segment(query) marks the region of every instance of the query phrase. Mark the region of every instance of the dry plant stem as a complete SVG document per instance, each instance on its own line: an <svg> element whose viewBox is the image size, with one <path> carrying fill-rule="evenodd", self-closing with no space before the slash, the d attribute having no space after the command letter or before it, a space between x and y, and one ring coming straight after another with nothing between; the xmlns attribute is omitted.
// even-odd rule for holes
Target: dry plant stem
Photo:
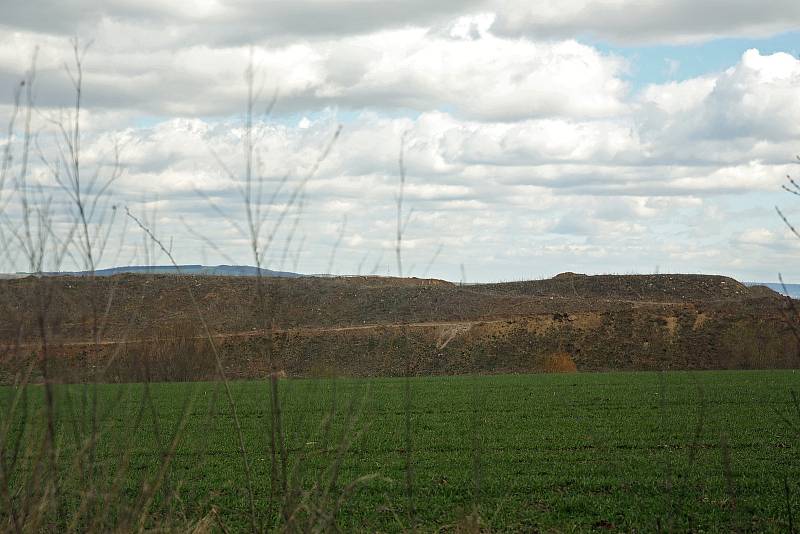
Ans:
<svg viewBox="0 0 800 534"><path fill-rule="evenodd" d="M36 69L36 55L34 54L31 67L26 77L20 84L15 97L14 122L20 111L20 93L24 87L25 98L24 102L22 143L19 169L14 179L14 189L20 202L22 221L22 231L18 231L13 224L9 223L11 232L18 242L28 262L29 272L36 273L41 272L45 256L46 236L45 227L49 227L49 207L35 209L30 203L29 196L28 171L30 150L32 139L31 119L34 106L33 91ZM11 142L14 129L13 122L10 126L9 137L3 170L5 182L6 164L10 166L13 156L11 152Z"/></svg>
<svg viewBox="0 0 800 534"><path fill-rule="evenodd" d="M271 231L269 232L260 249L259 256L264 258L278 232L282 227L284 221L291 209L295 206L304 190L307 183L317 172L322 163L326 160L342 131L342 126L339 125L330 140L308 172L301 180L291 193L289 198L284 207L279 213Z"/></svg>
<svg viewBox="0 0 800 534"><path fill-rule="evenodd" d="M108 514L108 502L105 507L98 510L96 500L97 496L101 494L98 490L103 478L89 480L87 486L85 478L87 473L83 470L87 465L93 468L98 467L94 463L93 451L99 441L101 433L99 429L80 442L80 437L76 435L76 444L77 452L74 457L71 467L67 471L68 473L79 472L84 478L84 490L80 492L81 496L78 509L73 516L69 531L75 531L82 528L80 522L83 516L87 511L91 512L89 518L94 517L96 521ZM120 390L115 400L108 405L108 413L104 414L103 420L108 420L110 414L120 402L122 397L122 390ZM126 473L125 467L118 469L117 476L121 477ZM118 491L111 494L118 496Z"/></svg>
<svg viewBox="0 0 800 534"><path fill-rule="evenodd" d="M406 355L406 369L404 383L404 401L405 423L404 433L405 445L405 478L408 520L411 526L412 530L416 529L416 518L413 495L414 477L413 460L412 409L413 411L411 388L411 373L409 348L403 343ZM408 339L404 328L400 334L404 341Z"/></svg>
<svg viewBox="0 0 800 534"><path fill-rule="evenodd" d="M788 219L778 207L775 207L776 211L781 219L786 225L791 232L796 237L800 239L800 232L790 223ZM799 195L800 193L794 193Z"/></svg>
<svg viewBox="0 0 800 534"><path fill-rule="evenodd" d="M411 214L410 212L404 224L403 217L403 206L406 175L404 156L406 140L406 133L404 132L401 138L401 145L398 158L399 176L399 184L398 193L396 199L396 233L395 252L398 277L403 278L402 257L402 243L404 231Z"/></svg>
<svg viewBox="0 0 800 534"><path fill-rule="evenodd" d="M83 61L89 45L81 48L78 41L73 40L74 72L67 66L67 71L72 81L75 91L75 102L73 111L66 123L62 120L53 121L61 133L57 145L60 157L57 166L51 165L43 158L58 183L71 200L75 208L77 221L80 227L80 238L77 243L85 265L85 270L93 274L106 246L112 224L104 225L103 211L106 194L115 181L121 176L122 170L119 147L115 145L112 169L108 176L101 176L102 167L98 166L88 178L84 177L81 161L81 123L83 83ZM100 233L105 226L106 234Z"/></svg>
<svg viewBox="0 0 800 534"><path fill-rule="evenodd" d="M250 509L250 516L251 528L253 532L257 530L255 499L253 488L252 471L249 458L245 446L242 428L229 383L226 377L221 358L216 343L190 285L187 289L192 305L196 312L205 335L209 343L215 358L218 373L223 384L225 393L233 416L240 453L244 463ZM126 208L126 214L150 237L158 246L167 257L176 270L178 274L183 274L173 255L149 229Z"/></svg>
<svg viewBox="0 0 800 534"><path fill-rule="evenodd" d="M674 525L675 507L676 501L674 493L674 475L671 462L665 458L664 467L664 490L668 504L667 529L671 531ZM660 431L668 427L666 419L668 410L667 403L667 386L666 377L664 371L660 371L658 376L659 378L659 401L660 423Z"/></svg>
<svg viewBox="0 0 800 534"><path fill-rule="evenodd" d="M265 358L270 370L270 410L271 494L270 503L274 502L275 484L278 474L278 455L280 455L280 487L282 496L286 491L286 457L281 425L280 402L275 364L273 360L272 331L273 320L267 315L269 305L261 270L262 260L260 235L268 214L261 215L263 196L263 180L257 180L257 195L253 197L253 165L255 157L255 146L253 142L253 112L255 105L252 49L250 62L245 73L248 93L246 105L244 151L245 168L244 185L241 191L245 208L247 223L247 233L256 269L256 316L262 319L262 329L266 334ZM277 195L286 179L285 177L281 186L274 191L273 198Z"/></svg>
<svg viewBox="0 0 800 534"><path fill-rule="evenodd" d="M689 468L690 472L693 468L696 460L699 443L705 427L706 403L704 389L698 385L698 395L699 399L697 424L693 433L692 444L689 454Z"/></svg>
<svg viewBox="0 0 800 534"><path fill-rule="evenodd" d="M788 482L788 477L784 475L783 480L784 497L786 502L786 508L788 524L788 532L791 534L795 533L793 516L791 500L791 494Z"/></svg>
<svg viewBox="0 0 800 534"><path fill-rule="evenodd" d="M26 100L24 123L25 122L22 155L22 174L25 174L30 143L30 122L32 103L32 86L35 73L36 55L35 51L29 72L24 80L19 82L13 93L13 104L7 132L7 141L4 148L2 162L0 162L0 194L4 191L5 184L10 171L13 158L12 143L16 129L16 122L22 108L22 94L24 89ZM2 214L7 204L3 202L4 198L0 197L0 214Z"/></svg>
<svg viewBox="0 0 800 534"><path fill-rule="evenodd" d="M52 287L48 281L39 279L34 287L34 317L36 331L39 339L38 356L16 385L25 405L25 416L23 420L27 425L27 387L34 362L40 366L44 382L45 410L45 435L24 485L26 492L20 499L20 510L14 506L11 497L4 498L9 505L9 514L16 529L26 529L48 513L54 513L59 517L62 503L58 471L56 433L56 415L52 376L50 372L50 344L47 323ZM15 105L2 166L2 180L4 184L10 173L12 157L11 144L17 118L20 114L23 118L22 148L13 182L13 193L20 202L21 212L21 229L17 229L15 224L7 223L12 236L17 242L21 252L27 261L29 272L38 273L42 271L49 243L53 233L49 200L44 200L41 205L31 203L30 194L41 193L41 189L31 189L28 182L29 156L32 141L31 118L34 107L33 92L36 58L34 53L31 68L15 93ZM2 437L2 462L3 493L7 494L9 490L9 471L19 458L22 436L13 447L10 465L6 450L8 431ZM57 253L55 259L56 266L60 263L61 254ZM9 413L9 423L15 412L15 405ZM32 519L31 513L38 514Z"/></svg>
<svg viewBox="0 0 800 534"><path fill-rule="evenodd" d="M434 254L429 261L422 275L422 278L427 278L428 274L429 274L430 270L436 261L443 250L444 244L440 243L437 248Z"/></svg>
<svg viewBox="0 0 800 534"><path fill-rule="evenodd" d="M294 255L292 261L292 272L297 272L300 261L300 257L304 249L304 245L306 240L306 235L304 234L301 238L300 242L297 247Z"/></svg>
<svg viewBox="0 0 800 534"><path fill-rule="evenodd" d="M300 471L305 465L305 461L309 454L305 450L301 450L298 458L293 467L290 478L289 491L285 496L283 505L284 509L284 526L287 531L292 531L299 514L304 510L303 502L307 499L311 492L301 490L301 475ZM321 422L318 430L313 436L321 435L320 442L320 451L327 451L327 446L328 436L331 431L332 424L335 413L335 404L331 407L331 412L326 415Z"/></svg>
<svg viewBox="0 0 800 534"><path fill-rule="evenodd" d="M3 150L3 157L0 163L0 191L4 191L5 183L8 175L12 160L12 141L14 136L16 120L20 110L20 103L22 88L24 88L26 82L23 79L15 89L13 97L13 102L11 114L8 125L7 134L7 140Z"/></svg>
<svg viewBox="0 0 800 534"><path fill-rule="evenodd" d="M735 532L739 531L736 518L737 506L735 483L732 468L732 463L730 449L727 436L723 433L720 438L720 449L722 462L723 474L725 479L726 489L730 503L731 512L731 531Z"/></svg>
<svg viewBox="0 0 800 534"><path fill-rule="evenodd" d="M97 532L103 530L114 503L113 500L115 496L119 496L123 483L129 474L128 469L129 468L132 445L129 441L128 445L124 450L122 455L117 465L117 472L99 504L99 513L95 514L88 529L89 532ZM138 430L144 410L143 402L134 420L133 429L133 433ZM77 520L80 516L80 512L75 517L75 528L70 530L77 531Z"/></svg>
<svg viewBox="0 0 800 534"><path fill-rule="evenodd" d="M83 493L78 510L74 515L67 529L68 532L77 532L80 528L80 521L84 514L90 507L93 501L94 494L99 489L94 486L88 486L84 488ZM87 441L76 456L76 463L80 464L83 460L83 458L94 444ZM142 410L141 407L134 423L133 430L134 434L138 428ZM107 514L110 503L106 497L106 505L103 510ZM102 517L101 514L94 514L95 520L92 522L96 523ZM126 454L123 454L123 463L128 463L125 459ZM125 472L123 470L118 471L118 475ZM96 531L93 527L88 531ZM88 439L93 440L94 436ZM94 483L100 481L90 481Z"/></svg>
<svg viewBox="0 0 800 534"><path fill-rule="evenodd" d="M28 387L33 370L36 366L36 361L32 359L24 373L18 378L14 386L16 390L15 400L8 415L9 417L8 424L10 425L18 403L22 403L21 410L26 417L29 411L28 394ZM10 426L5 429L2 437L3 451L3 461L6 462L10 461L11 465L14 465L20 457L21 448L23 443L24 432L28 425L28 418L23 417L19 435L11 450L10 458L5 453L5 449L10 431ZM21 400L18 398L21 394Z"/></svg>
<svg viewBox="0 0 800 534"><path fill-rule="evenodd" d="M301 196L297 204L297 209L295 217L284 247L279 264L279 270L283 270L286 260L302 216L304 204L304 195Z"/></svg>
<svg viewBox="0 0 800 534"><path fill-rule="evenodd" d="M50 356L45 316L47 306L40 306L39 316L37 322L39 330L41 357L41 367L44 386L46 413L46 420L47 428L45 446L49 453L49 462L52 479L55 480L56 501L60 504L59 491L55 424L56 418L55 399L53 381L50 372Z"/></svg>
<svg viewBox="0 0 800 534"><path fill-rule="evenodd" d="M271 401L274 433L279 442L280 464L280 482L282 495L285 495L287 490L287 455L285 445L285 441L282 428L282 415L279 392L278 378L276 373L273 373L270 378Z"/></svg>
<svg viewBox="0 0 800 534"><path fill-rule="evenodd" d="M332 494L337 486L339 475L346 451L350 449L354 441L359 438L366 429L356 430L356 424L361 418L364 405L363 400L367 393L365 391L360 398L355 396L349 402L345 413L342 437L336 449L336 454L333 461L311 489L303 494L299 502L287 510L291 513L286 523L287 530L295 530L303 532L327 532L336 529L335 521L336 515L344 502L354 491L358 486L377 477L373 474L360 477L344 487L337 498L333 498ZM323 423L323 442L327 443L329 435L332 431L332 424L335 413L335 404L331 412ZM308 513L307 524L298 524L299 518L302 513Z"/></svg>
<svg viewBox="0 0 800 534"><path fill-rule="evenodd" d="M62 258L70 253L68 247L72 241L73 232L80 224L74 223L68 232L66 239L60 240L53 230L50 212L50 199L44 199L38 204L32 204L29 196L30 188L27 182L28 156L31 145L30 117L33 106L32 92L34 68L32 68L24 84L26 91L25 130L20 172L15 184L22 211L22 231L17 231L12 228L12 233L28 258L29 272L39 273L43 271L49 242L56 248L55 263L53 268L57 271ZM54 413L53 406L52 378L50 371L50 356L47 335L47 311L50 300L50 290L48 281L40 280L38 285L39 307L37 324L42 347L40 353L48 413ZM64 166L69 175L79 177L80 167L79 159L80 127L79 117L80 101L80 80L72 79L76 84L76 120L71 134L66 135L66 129L62 128L69 146L73 148L72 164ZM96 334L98 320L95 306L92 320L93 330ZM48 416L48 436L53 434L53 417ZM60 164L53 173L56 180L60 179ZM80 210L84 216L83 221L87 223L86 210ZM50 446L54 447L53 437L49 437ZM88 225L84 225L85 235L88 235ZM93 255L89 247L88 252L89 258ZM82 250L85 254L88 249L84 246ZM80 191L80 179L76 188ZM96 429L96 420L92 426Z"/></svg>
<svg viewBox="0 0 800 534"><path fill-rule="evenodd" d="M416 529L416 516L414 507L413 490L414 477L412 459L413 438L412 433L412 408L411 381L411 370L410 351L407 345L407 331L402 327L399 334L405 356L404 401L405 423L404 435L405 445L405 479L407 507L407 518L412 530ZM405 229L411 216L411 211L403 222L403 206L406 172L404 158L406 139L405 131L401 138L401 144L398 159L399 181L399 188L396 200L396 238L395 249L398 277L403 278L402 255L402 242Z"/></svg>
<svg viewBox="0 0 800 534"><path fill-rule="evenodd" d="M347 217L348 216L344 215L340 226L336 242L334 243L326 270L326 274L331 275L335 260L336 254L339 248L344 237L347 223Z"/></svg>
<svg viewBox="0 0 800 534"><path fill-rule="evenodd" d="M786 178L790 185L789 186L785 185L785 184L781 186L783 190L800 197L800 184L796 181L789 175L787 175ZM796 158L799 163L800 161L800 154Z"/></svg>
<svg viewBox="0 0 800 534"><path fill-rule="evenodd" d="M21 436L24 435L27 417L23 415L20 436L12 450L9 458L6 448L12 424L20 403L24 403L24 409L27 416L27 386L35 364L33 360L28 366L22 377L16 380L14 397L7 410L6 417L0 433L0 496L11 518L15 532L22 532L22 526L11 497L9 475L10 467L16 464L22 442Z"/></svg>
<svg viewBox="0 0 800 534"><path fill-rule="evenodd" d="M97 264L101 259L113 227L115 208L107 225L104 214L104 199L111 186L121 175L120 155L118 146L114 147L114 162L110 176L102 177L99 165L93 175L85 178L81 161L82 153L81 121L83 86L83 60L91 43L82 48L76 38L73 42L73 58L74 70L66 67L75 91L75 100L72 114L65 124L64 120L55 121L61 133L60 140L57 144L60 157L58 166L49 165L56 181L74 204L76 223L79 229L78 250L90 279L88 295L91 318L91 338L93 342L92 353L96 355L100 352L100 334L107 315L103 318L99 296L98 283L95 272ZM95 446L98 429L98 396L96 376L92 376L90 382L84 385L81 398L81 422L89 420L88 439L90 446L87 461L81 468L84 474L84 483L90 485L95 456ZM110 310L111 304L110 300L105 307L106 313ZM87 434L87 428L82 428L83 433Z"/></svg>
<svg viewBox="0 0 800 534"><path fill-rule="evenodd" d="M171 461L174 456L193 404L190 396L185 402L182 416L173 436L171 440L169 448L161 465L154 483L149 486L149 491L145 491L144 496L139 507L139 516L137 520L137 531L142 532L144 531L147 514L154 498L165 477Z"/></svg>
<svg viewBox="0 0 800 534"><path fill-rule="evenodd" d="M368 258L371 252L367 251L357 265L356 274L357 276L361 276L364 263L365 263Z"/></svg>
<svg viewBox="0 0 800 534"><path fill-rule="evenodd" d="M270 209L288 181L288 175L285 175L273 192L264 209L264 181L253 132L255 107L259 92L254 90L254 72L252 50L250 62L245 72L245 79L247 86L247 97L245 115L243 152L244 164L244 183L239 189L244 204L246 220L246 229L242 228L235 220L225 217L221 210L206 196L213 209L227 220L249 243L256 269L256 314L261 320L265 344L263 355L268 364L271 373L270 384L270 416L271 494L270 503L275 502L276 480L282 494L286 494L287 480L287 458L282 426L280 400L273 350L274 317L270 315L271 303L263 279L262 266L265 258L287 215L302 197L305 186L326 158L341 132L340 125L330 142L306 175L294 189L271 227L264 237L265 227L270 217ZM238 182L236 175L212 149L212 154L223 170L234 183ZM276 94L265 111L266 116L271 112L276 100Z"/></svg>
<svg viewBox="0 0 800 534"><path fill-rule="evenodd" d="M348 405L347 411L345 413L345 425L342 436L337 452L336 460L329 468L330 475L328 478L328 482L322 495L323 499L327 498L328 494L334 489L339 473L344 454L349 448L357 435L355 431L355 425L359 418L359 408L360 406L358 397L353 397Z"/></svg>
<svg viewBox="0 0 800 534"><path fill-rule="evenodd" d="M482 479L482 454L481 439L479 435L482 427L479 415L480 415L481 400L479 396L477 380L472 392L472 399L473 405L472 409L473 425L472 433L473 461L473 475L475 485L473 499L474 512L477 516L481 501Z"/></svg>
<svg viewBox="0 0 800 534"><path fill-rule="evenodd" d="M788 306L792 313L792 317L787 316L786 310L780 309L785 321L791 330L798 344L797 355L800 360L800 326L798 326L798 321L799 315L793 299L789 295L781 275L779 273L779 279L785 295ZM781 186L783 190L796 196L800 196L800 184L787 174L786 178L789 184L788 186L785 184ZM790 222L781 210L776 205L775 209L778 215L793 235L800 239L800 233ZM796 156L799 163L800 161L800 156Z"/></svg>

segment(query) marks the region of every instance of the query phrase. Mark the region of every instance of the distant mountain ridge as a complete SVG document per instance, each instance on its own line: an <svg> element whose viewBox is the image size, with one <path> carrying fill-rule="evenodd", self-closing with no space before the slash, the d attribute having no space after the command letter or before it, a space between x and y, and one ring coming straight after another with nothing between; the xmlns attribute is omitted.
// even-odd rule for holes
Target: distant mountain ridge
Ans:
<svg viewBox="0 0 800 534"><path fill-rule="evenodd" d="M765 286L782 295L788 296L794 299L800 299L800 284L786 284L762 282L743 282L747 287L758 286Z"/></svg>
<svg viewBox="0 0 800 534"><path fill-rule="evenodd" d="M229 276L250 277L259 275L259 268L252 266L221 265L215 266L193 265L162 265L160 266L127 266L99 269L93 273L97 276L111 276L119 274L179 274L217 276ZM272 277L285 277L292 278L305 276L297 273L282 271L275 271L261 267L260 272L261 276ZM51 272L43 273L47 276L86 276L91 273L87 271L65 271L63 272ZM17 273L17 276L24 276L29 273Z"/></svg>

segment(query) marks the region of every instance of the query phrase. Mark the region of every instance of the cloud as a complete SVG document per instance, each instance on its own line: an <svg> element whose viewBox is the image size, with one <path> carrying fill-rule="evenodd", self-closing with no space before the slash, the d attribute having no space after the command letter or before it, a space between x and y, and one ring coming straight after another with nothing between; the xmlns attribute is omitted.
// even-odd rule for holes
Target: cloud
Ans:
<svg viewBox="0 0 800 534"><path fill-rule="evenodd" d="M739 244L746 245L750 245L767 246L775 244L778 239L778 237L774 231L764 228L754 228L742 232L735 237L735 241Z"/></svg>
<svg viewBox="0 0 800 534"><path fill-rule="evenodd" d="M405 239L408 270L419 275L441 246L444 251L430 274L459 280L461 263L466 263L471 281L541 275L567 270L595 272L662 271L766 272L791 263L796 246L783 232L771 206L787 201L777 190L800 143L800 61L789 55L748 51L727 70L632 90L626 81L630 70L625 60L574 39L585 34L617 42L677 42L703 40L719 33L760 36L796 23L791 5L778 21L772 2L755 14L743 3L731 2L720 23L703 12L691 19L686 2L679 1L670 15L653 2L566 2L556 10L540 2L329 2L269 3L262 13L249 2L93 2L74 0L54 6L46 18L42 2L21 3L0 27L0 86L12 87L39 46L36 128L45 157L54 157L51 119L72 102L71 82L62 69L70 54L65 36L90 27L95 41L85 60L84 159L87 176L106 161L115 142L122 146L126 173L113 187L114 201L140 214L149 212L160 236L174 240L174 251L183 262L250 262L247 243L231 222L242 225L242 105L247 94L242 74L253 53L262 112L277 88L279 101L271 118L256 117L257 175L263 179L267 200L277 187L270 221L288 205L292 191L303 183L302 212L293 204L267 258L270 266L309 272L325 271L344 216L348 217L334 272L392 272L400 139L406 135L406 207L414 210ZM130 230L111 239L124 261L142 260L141 235ZM60 210L67 200L42 167L35 167L35 180ZM312 176L308 175L341 121L345 125L336 145ZM0 120L10 115L10 89L0 100ZM225 258L202 237L219 244ZM285 244L297 220L291 244Z"/></svg>
<svg viewBox="0 0 800 534"><path fill-rule="evenodd" d="M527 36L542 39L562 38L566 36L589 35L597 39L623 44L644 43L682 43L706 41L721 37L765 37L800 27L800 4L793 0L774 0L758 3L747 0L706 0L702 2L687 0L568 0L555 3L543 1L498 0L492 4L498 18L491 29L500 35Z"/></svg>
<svg viewBox="0 0 800 534"><path fill-rule="evenodd" d="M533 117L607 117L626 113L627 84L620 77L626 65L623 60L574 41L548 42L499 38L485 31L485 20L477 34L464 37L458 25L433 32L423 28L409 28L338 39L253 48L253 60L257 68L257 86L267 95L278 91L278 113L318 111L329 107L348 109L399 109L420 112L439 109L477 120L512 121ZM114 38L94 43L84 61L87 107L136 111L150 115L223 116L238 113L245 96L242 74L251 58L249 47L218 48L202 45L147 50L134 46L120 50L109 44ZM19 33L6 35L0 56L0 83L10 87L27 67L35 46L39 45L40 106L66 105L72 90L62 65L70 60L66 41Z"/></svg>
<svg viewBox="0 0 800 534"><path fill-rule="evenodd" d="M434 26L406 26L363 33L300 39L278 43L254 41L253 55L265 100L278 91L278 114L305 113L332 108L347 110L375 109L415 113L438 110L478 121L517 121L532 118L614 118L630 114L630 90L625 78L628 66L624 60L571 39L547 40L501 36L492 31L498 15L485 12L458 16ZM87 107L156 116L224 117L238 114L246 94L241 76L250 59L249 46L216 44L211 40L183 40L179 30L156 29L135 17L135 8L121 2L122 18L102 17L93 28L95 40L84 62ZM752 50L733 71L646 89L643 102L651 107L653 125L674 117L675 106L680 106L692 120L683 127L699 129L701 125L732 136L745 129L741 122L773 118L773 106L789 107L791 111L779 125L763 123L762 132L778 137L792 135L800 121L790 122L799 103L789 101L796 84L796 60L787 54L766 56ZM10 30L0 32L0 86L11 87L28 66L35 47L39 46L39 104L44 107L69 105L72 84L62 69L71 56L66 39L57 35ZM708 105L701 117L691 105L700 101ZM235 5L213 5L207 9L236 10ZM157 9L146 12L152 17L168 16ZM315 2L330 9L336 3ZM10 99L10 90L0 96ZM742 87L754 92L743 94Z"/></svg>
<svg viewBox="0 0 800 534"><path fill-rule="evenodd" d="M720 37L762 37L800 27L800 8L794 0L772 0L756 4L748 0L707 0L701 3L684 0L567 0L555 3L538 0L441 0L434 2L419 0L302 0L267 2L252 0L181 0L166 2L151 0L66 0L56 3L40 0L10 0L11 6L4 10L2 25L19 30L63 36L82 34L104 26L160 28L156 41L172 40L191 46L203 43L215 47L233 47L269 41L275 43L299 40L360 35L412 26L433 27L444 25L455 19L487 13L496 18L491 30L498 35L527 36L537 39L562 39L586 35L618 43L680 43L704 41Z"/></svg>
<svg viewBox="0 0 800 534"><path fill-rule="evenodd" d="M95 0L65 0L56 4L43 0L11 0L12 6L4 11L3 25L37 32L71 36L110 21L163 27L194 42L201 38L206 42L221 46L234 46L253 43L268 39L279 39L358 34L411 25L427 25L480 6L485 2L472 0L441 0L434 3L417 0L364 0L360 1L338 0L294 0L290 2L260 2L253 0L181 0L166 2L151 0L114 0L103 2Z"/></svg>
<svg viewBox="0 0 800 534"><path fill-rule="evenodd" d="M391 258L399 139L407 131L407 169L406 206L414 211L408 231L407 264L425 265L442 243L453 252L434 274L458 278L458 261L468 262L474 279L496 278L501 273L512 274L521 257L538 258L542 265L594 271L618 271L622 264L641 270L658 264L667 271L670 265L718 270L733 251L752 246L757 235L738 229L739 223L772 231L763 217L734 215L724 194L774 190L785 167L762 164L669 167L649 161L646 152L637 156L636 137L628 139L621 162L615 161L604 140L627 128L612 121L560 122L538 119L511 124L470 121L433 111L415 119L389 118L367 113L347 125L329 157L305 186L303 214L290 211L288 222L300 217L294 248L304 235L302 271L324 271L344 213L349 218L336 272L350 272L367 252L373 263L384 254L382 273ZM147 128L129 128L115 134L125 145L126 174L114 187L115 200L138 213L158 199L158 229L163 238L174 238L177 256L197 261L198 250L206 247L205 257L226 262L194 234L206 236L239 262L248 262L246 242L232 228L230 220L242 222L241 183L227 175L213 154L217 154L236 177L241 175L241 127L238 122L172 119ZM271 206L277 215L332 135L336 117L327 117L302 128L292 125L257 123L256 136L260 141L258 175L265 177L266 199L287 175L288 181ZM511 151L504 157L502 151L492 149L477 161L471 148L493 140L498 147L536 131L542 140L563 135L564 128L575 128L586 149L568 150L570 142L543 148ZM109 133L86 138L87 168L92 169L112 142ZM269 261L274 268L280 260L290 225L284 225ZM706 249L679 247L694 226L705 229L690 239L707 243ZM777 257L786 246L777 238L771 253ZM125 247L125 254L135 254L138 239ZM594 265L581 263L588 258L603 259ZM196 190L208 196L217 207L213 208ZM708 229L712 212L715 230ZM192 221L190 233L182 221ZM514 254L503 252L520 246Z"/></svg>
<svg viewBox="0 0 800 534"><path fill-rule="evenodd" d="M372 56L358 78L350 83L342 83L327 74L325 82L314 91L316 96L355 106L365 102L377 105L390 105L420 110L449 108L466 117L489 120L516 120L538 116L568 116L601 117L624 112L623 98L627 85L618 78L623 65L621 60L600 54L594 49L573 41L554 43L535 43L530 41L501 39L485 33L478 39L455 39L411 31L377 35L357 42L362 49L382 50ZM334 72L335 68L326 68L325 72ZM334 50L331 57L341 56Z"/></svg>
<svg viewBox="0 0 800 534"><path fill-rule="evenodd" d="M650 86L641 94L635 115L643 149L655 161L677 165L704 165L749 168L753 180L762 174L758 165L785 162L796 149L800 134L800 101L796 98L800 88L800 60L784 53L764 55L753 49L745 52L738 63L721 73L678 82Z"/></svg>
<svg viewBox="0 0 800 534"><path fill-rule="evenodd" d="M729 138L750 136L774 140L800 137L800 101L797 96L800 85L800 60L785 53L778 53L766 56L760 54L758 50L752 49L744 53L740 63L719 77L713 92L707 97L706 110L702 119L709 134Z"/></svg>

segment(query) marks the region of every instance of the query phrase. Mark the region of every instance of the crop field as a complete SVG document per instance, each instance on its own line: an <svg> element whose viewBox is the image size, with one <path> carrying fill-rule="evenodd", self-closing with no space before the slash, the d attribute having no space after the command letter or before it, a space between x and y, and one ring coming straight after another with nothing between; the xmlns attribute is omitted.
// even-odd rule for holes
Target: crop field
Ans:
<svg viewBox="0 0 800 534"><path fill-rule="evenodd" d="M65 496L85 487L85 476L104 481L97 487L120 487L122 502L107 504L110 516L140 497L142 480L156 477L165 457L172 458L151 505L162 522L200 519L213 510L215 530L245 528L253 521L247 486L251 486L257 526L269 528L282 521L271 495L304 488L314 499L337 503L333 521L341 530L379 531L461 529L471 524L497 531L646 530L787 530L800 512L800 461L797 442L800 416L791 392L800 389L800 373L789 371L740 371L453 377L360 380L280 380L281 419L287 471L283 476L280 445L273 463L271 455L270 383L237 382L230 384L251 475L249 485L237 430L221 383L197 383L61 386L56 390L56 424ZM30 475L24 457L35 457L45 399L41 387L30 386L27 403L18 402L5 454L18 442L23 455L8 478L11 491L22 491ZM96 392L98 437L95 472L83 476L71 458L92 423L88 415ZM13 389L1 389L5 421L12 401ZM77 497L62 499L64 511L79 506ZM270 483L274 471L288 489Z"/></svg>

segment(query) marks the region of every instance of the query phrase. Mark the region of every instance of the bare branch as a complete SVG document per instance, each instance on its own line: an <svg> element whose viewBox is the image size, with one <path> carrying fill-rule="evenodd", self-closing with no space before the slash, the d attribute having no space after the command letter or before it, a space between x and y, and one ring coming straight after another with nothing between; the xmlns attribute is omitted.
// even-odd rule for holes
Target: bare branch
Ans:
<svg viewBox="0 0 800 534"><path fill-rule="evenodd" d="M401 137L401 145L398 160L398 164L400 177L399 190L396 198L397 220L396 237L395 250L398 276L403 278L402 259L402 242L403 236L408 220L403 224L403 205L406 174L404 156L407 132L404 132Z"/></svg>
<svg viewBox="0 0 800 534"><path fill-rule="evenodd" d="M251 511L251 527L255 528L255 500L250 460L246 450L242 428L233 396L224 369L217 345L199 304L190 285L187 288L190 299L215 358L217 369L225 390L236 428L240 453L244 462L247 481L247 488ZM178 273L182 275L182 270L175 260L170 250L166 248L162 242L136 217L126 208L126 213L137 225L166 255Z"/></svg>
<svg viewBox="0 0 800 534"><path fill-rule="evenodd" d="M800 234L796 228L792 225L786 217L776 205L775 209L779 216L783 221L788 228L794 235L800 239Z"/></svg>
<svg viewBox="0 0 800 534"><path fill-rule="evenodd" d="M332 270L334 263L335 257L342 240L344 236L347 223L347 217L348 216L344 215L339 230L337 239L332 249L327 268L326 274L332 274Z"/></svg>
<svg viewBox="0 0 800 534"><path fill-rule="evenodd" d="M444 244L440 243L437 248L434 254L428 263L423 273L422 278L426 278L431 268L437 259L444 248Z"/></svg>

